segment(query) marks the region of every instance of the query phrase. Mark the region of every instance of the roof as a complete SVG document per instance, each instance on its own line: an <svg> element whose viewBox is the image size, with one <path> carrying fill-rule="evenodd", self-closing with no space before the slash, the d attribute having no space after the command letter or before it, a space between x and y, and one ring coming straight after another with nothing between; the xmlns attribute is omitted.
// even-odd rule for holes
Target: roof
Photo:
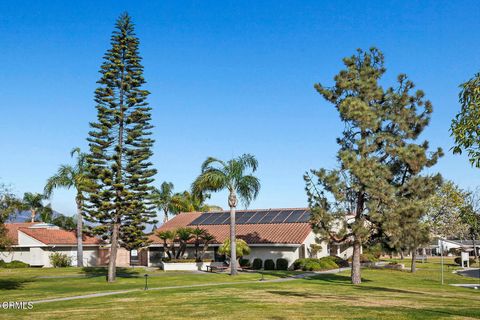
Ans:
<svg viewBox="0 0 480 320"><path fill-rule="evenodd" d="M58 228L59 227L52 228L47 225L40 225L37 223L6 223L5 225L7 228L9 237L12 239L14 245L19 245L18 240L18 233L19 231L47 245L76 245L77 241L75 231L69 231ZM96 238L88 236L83 236L83 244L100 244L100 240Z"/></svg>
<svg viewBox="0 0 480 320"><path fill-rule="evenodd" d="M18 245L18 229L21 228L27 228L34 224L35 223L28 222L24 223L5 223L5 227L7 228L7 235L10 240L11 240L13 245Z"/></svg>
<svg viewBox="0 0 480 320"><path fill-rule="evenodd" d="M309 222L303 222L287 223L283 222L281 223L261 223L251 224L245 223L236 225L236 230L237 238L243 239L249 244L299 244L303 243L312 230ZM220 224L210 224L206 225L200 224L190 224L205 214L220 214L229 212L227 211L221 211L223 212L211 213L192 212L190 213L182 213L176 216L155 231L163 231L175 229L181 227L191 227L205 229L215 237L215 243L223 243L229 236L229 224L224 223ZM251 210L239 210L239 212L246 214L254 214L260 211L281 211L283 212L295 210L309 210L304 208L287 209ZM155 235L151 235L150 239L153 243L160 244L164 243Z"/></svg>

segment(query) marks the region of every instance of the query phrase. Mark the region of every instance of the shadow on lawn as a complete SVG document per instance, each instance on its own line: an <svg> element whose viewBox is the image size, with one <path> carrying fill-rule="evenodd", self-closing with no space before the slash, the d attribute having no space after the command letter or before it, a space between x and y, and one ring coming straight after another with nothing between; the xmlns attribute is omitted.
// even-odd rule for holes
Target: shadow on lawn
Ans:
<svg viewBox="0 0 480 320"><path fill-rule="evenodd" d="M83 267L82 270L86 277L99 277L103 276L106 277L108 272L107 268L105 267ZM128 268L117 267L116 269L117 273L117 277L130 278L136 278L144 276L140 274L140 271L135 270Z"/></svg>
<svg viewBox="0 0 480 320"><path fill-rule="evenodd" d="M13 290L20 289L27 283L35 281L32 279L19 279L15 280L11 279L1 279L0 282L0 290Z"/></svg>
<svg viewBox="0 0 480 320"><path fill-rule="evenodd" d="M317 274L319 275L315 275L304 278L307 280L318 280L339 284L346 284L351 285L351 278L350 276L334 274ZM368 282L372 281L367 279L362 278L362 283Z"/></svg>

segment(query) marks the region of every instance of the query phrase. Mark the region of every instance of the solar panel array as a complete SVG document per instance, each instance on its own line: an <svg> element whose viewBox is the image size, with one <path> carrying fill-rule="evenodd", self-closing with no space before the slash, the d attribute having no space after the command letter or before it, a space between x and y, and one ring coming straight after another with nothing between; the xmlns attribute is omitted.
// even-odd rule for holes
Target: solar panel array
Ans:
<svg viewBox="0 0 480 320"><path fill-rule="evenodd" d="M310 216L310 211L303 209L296 209L294 210L272 210L250 211L241 211L236 213L236 224L260 224L283 223L304 223L309 222ZM230 212L206 212L201 215L188 225L219 225L230 224Z"/></svg>

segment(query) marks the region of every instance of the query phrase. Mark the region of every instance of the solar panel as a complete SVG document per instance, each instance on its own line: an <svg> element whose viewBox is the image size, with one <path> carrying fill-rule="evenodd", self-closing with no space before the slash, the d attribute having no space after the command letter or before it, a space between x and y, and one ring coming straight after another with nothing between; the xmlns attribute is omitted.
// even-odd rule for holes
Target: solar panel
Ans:
<svg viewBox="0 0 480 320"><path fill-rule="evenodd" d="M305 210L294 210L291 215L287 218L286 218L284 222L287 223L293 223L297 221L301 216Z"/></svg>
<svg viewBox="0 0 480 320"><path fill-rule="evenodd" d="M203 213L208 216L202 223L202 224L207 225L212 225L214 220L218 218L218 214L214 213Z"/></svg>
<svg viewBox="0 0 480 320"><path fill-rule="evenodd" d="M228 213L218 213L213 215L217 215L217 216L213 221L212 219L212 224L224 224L225 221L229 218L230 214Z"/></svg>
<svg viewBox="0 0 480 320"><path fill-rule="evenodd" d="M197 225L202 224L204 220L206 220L208 216L208 214L201 214L201 215L191 222L190 225Z"/></svg>
<svg viewBox="0 0 480 320"><path fill-rule="evenodd" d="M263 217L263 218L258 222L262 224L271 223L276 216L281 212L279 211L268 211Z"/></svg>
<svg viewBox="0 0 480 320"><path fill-rule="evenodd" d="M310 211L305 211L300 217L297 221L297 222L302 223L309 222L310 220Z"/></svg>
<svg viewBox="0 0 480 320"><path fill-rule="evenodd" d="M244 224L251 218L252 214L249 212L238 212L240 213L236 213L236 223L239 224Z"/></svg>
<svg viewBox="0 0 480 320"><path fill-rule="evenodd" d="M249 221L245 223L249 224L257 224L263 217L263 212L257 212L248 220Z"/></svg>
<svg viewBox="0 0 480 320"><path fill-rule="evenodd" d="M271 223L281 223L290 215L292 211L290 210L283 210L273 219L272 219Z"/></svg>

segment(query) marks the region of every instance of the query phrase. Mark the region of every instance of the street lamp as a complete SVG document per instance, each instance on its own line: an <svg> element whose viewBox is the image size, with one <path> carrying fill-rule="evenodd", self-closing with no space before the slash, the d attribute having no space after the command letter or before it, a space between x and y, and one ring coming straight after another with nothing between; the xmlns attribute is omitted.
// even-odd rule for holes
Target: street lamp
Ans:
<svg viewBox="0 0 480 320"><path fill-rule="evenodd" d="M145 279L145 285L144 290L148 290L148 274L146 274L144 275Z"/></svg>

